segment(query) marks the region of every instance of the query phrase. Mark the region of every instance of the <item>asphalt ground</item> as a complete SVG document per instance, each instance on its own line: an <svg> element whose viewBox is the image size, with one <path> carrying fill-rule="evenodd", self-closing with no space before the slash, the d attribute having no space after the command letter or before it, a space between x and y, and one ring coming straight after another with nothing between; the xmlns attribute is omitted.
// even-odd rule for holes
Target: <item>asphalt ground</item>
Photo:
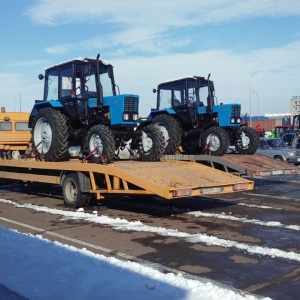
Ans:
<svg viewBox="0 0 300 300"><path fill-rule="evenodd" d="M164 272L180 272L193 278L215 281L225 285L261 296L267 296L274 299L296 300L300 294L300 261L281 257L274 257L256 251L254 247L280 250L284 253L300 253L300 238L298 229L300 225L300 175L294 175L266 177L255 179L255 190L246 192L205 197L184 198L170 201L153 196L110 196L100 202L91 203L84 211L90 213L97 211L98 217L102 215L114 219L119 218L131 222L139 221L153 229L175 230L195 236L200 235L211 236L223 242L219 245L202 242L192 242L174 235L163 235L158 232L132 230L119 230L112 226L77 220L68 220L58 215L49 214L7 204L0 202L0 226L41 235L35 228L43 229L42 236L51 240L55 240L81 248L83 244L93 252L152 265ZM63 206L60 187L41 184L10 184L0 186L0 198L10 200L19 204L29 203L40 206L58 209L64 211L76 211ZM224 247L223 240L254 248L254 252L236 247ZM6 299L23 299L11 292L13 298ZM0 296L2 291L10 292L0 285ZM4 220L13 220L15 224Z"/></svg>

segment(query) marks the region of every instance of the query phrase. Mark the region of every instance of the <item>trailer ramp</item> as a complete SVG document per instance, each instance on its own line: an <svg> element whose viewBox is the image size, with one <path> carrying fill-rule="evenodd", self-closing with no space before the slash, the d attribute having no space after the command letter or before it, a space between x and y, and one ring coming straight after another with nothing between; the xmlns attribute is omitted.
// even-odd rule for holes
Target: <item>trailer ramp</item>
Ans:
<svg viewBox="0 0 300 300"><path fill-rule="evenodd" d="M249 155L244 155L235 153L233 154L226 154L222 156L202 155L185 155L181 154L171 155L165 155L163 158L166 160L194 161L211 167L228 173L244 176L250 176L254 177L276 175L295 174L299 174L299 168L286 162L277 160L269 157L257 154Z"/></svg>
<svg viewBox="0 0 300 300"><path fill-rule="evenodd" d="M26 159L22 160L0 160L0 178L56 184L62 184L65 176L70 173L76 173L81 174L82 186L82 191L96 194L98 200L105 194L154 194L167 199L172 199L182 197L198 196L210 194L232 193L241 191L252 190L254 187L254 182L195 162L181 161L144 162L136 161L117 161L107 165L96 164L92 163L82 163L78 160L71 160L67 162L47 162Z"/></svg>

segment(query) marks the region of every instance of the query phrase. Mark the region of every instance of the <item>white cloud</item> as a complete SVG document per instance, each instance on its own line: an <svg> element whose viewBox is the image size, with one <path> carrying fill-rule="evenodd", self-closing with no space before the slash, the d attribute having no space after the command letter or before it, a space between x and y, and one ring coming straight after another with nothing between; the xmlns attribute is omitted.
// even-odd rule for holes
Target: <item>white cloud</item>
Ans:
<svg viewBox="0 0 300 300"><path fill-rule="evenodd" d="M165 55L148 58L139 57L135 58L121 59L112 60L111 62L115 67L116 82L120 85L121 92L124 93L130 92L139 94L141 98L142 111L144 115L149 113L149 106L154 107L156 102L155 97L152 93L152 89L159 83L168 80L190 75L195 75L206 76L211 72L211 78L215 83L216 94L218 98L219 102L230 103L234 102L242 104L242 113L249 112L249 81L251 81L252 89L258 93L259 97L260 107L257 108L258 100L256 95L252 94L252 113L273 112L289 111L290 107L289 101L291 97L300 93L298 78L300 63L299 43L294 43L275 49L265 49L257 50L251 53L243 54L234 54L230 51L201 51L193 53ZM257 76L250 77L251 73L257 70ZM295 91L289 95L288 91Z"/></svg>
<svg viewBox="0 0 300 300"><path fill-rule="evenodd" d="M71 0L54 1L48 0L41 0L27 10L27 15L36 23L51 26L56 26L68 24L96 25L99 29L99 36L80 41L47 47L46 52L54 54L65 54L75 49L85 49L90 45L103 49L117 47L123 47L122 51L113 52L117 55L138 51L144 51L148 53L163 53L168 50L183 47L189 43L188 35L184 38L178 36L176 31L191 27L194 32L201 25L227 23L254 17L277 17L291 15L300 15L300 2L294 0L276 1L276 6L272 0L256 1L235 1L229 4L221 0L211 2L198 0L199 1L175 0L171 4L167 1L154 0L148 2L136 0L132 0L129 7L128 2L119 0L113 1L85 0L87 1ZM108 32L108 26L114 26L113 32ZM87 37L93 33L87 32Z"/></svg>
<svg viewBox="0 0 300 300"><path fill-rule="evenodd" d="M300 89L298 80L300 67L300 42L285 45L279 48L272 48L256 50L249 53L236 54L229 50L199 51L193 53L161 54L151 57L117 57L101 54L101 58L110 62L114 67L116 82L120 87L121 93L132 93L140 95L142 116L150 113L150 107L154 107L156 102L156 95L151 92L161 82L189 75L207 76L211 72L211 78L215 83L216 94L219 102L230 103L234 102L242 104L242 113L249 112L249 83L251 79L251 87L258 95L252 94L252 114L265 113L288 112L290 108L289 101L292 96L300 95ZM40 99L42 95L43 85L36 77L37 73L29 76L24 68L24 74L0 74L0 87L4 95L9 95L2 102L7 101L11 109L15 98L22 93L22 101L29 112L33 105L35 98ZM249 77L253 71L258 72L256 76Z"/></svg>
<svg viewBox="0 0 300 300"><path fill-rule="evenodd" d="M96 21L106 23L111 23L113 22L131 25L143 24L147 24L152 27L171 26L199 25L203 24L225 22L253 16L273 16L300 15L300 3L296 0L283 0L279 1L265 0L260 1L254 0L246 1L240 0L225 3L223 0L207 1L200 0L191 2L187 0L173 0L171 6L169 1L153 0L148 2L137 0L132 0L129 6L128 2L121 0L110 1L106 0L63 0L59 1L45 0L39 0L36 5L31 6L27 13L34 22L53 26L57 25L76 22Z"/></svg>

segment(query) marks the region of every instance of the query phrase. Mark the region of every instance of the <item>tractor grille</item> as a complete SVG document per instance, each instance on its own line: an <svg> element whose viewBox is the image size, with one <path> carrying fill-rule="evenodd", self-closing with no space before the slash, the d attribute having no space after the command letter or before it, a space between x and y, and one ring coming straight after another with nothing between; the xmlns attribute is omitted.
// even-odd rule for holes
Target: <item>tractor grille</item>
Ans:
<svg viewBox="0 0 300 300"><path fill-rule="evenodd" d="M232 117L236 117L239 118L241 113L241 106L239 105L233 105L232 108L231 115Z"/></svg>
<svg viewBox="0 0 300 300"><path fill-rule="evenodd" d="M124 111L127 112L133 112L138 113L138 110L139 98L134 96L127 96L125 97L124 106Z"/></svg>

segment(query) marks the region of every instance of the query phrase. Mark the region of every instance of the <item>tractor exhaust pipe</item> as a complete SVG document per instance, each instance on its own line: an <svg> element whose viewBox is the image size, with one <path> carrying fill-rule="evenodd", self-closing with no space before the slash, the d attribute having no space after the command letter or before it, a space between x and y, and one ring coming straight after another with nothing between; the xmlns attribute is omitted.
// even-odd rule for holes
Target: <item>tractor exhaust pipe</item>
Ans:
<svg viewBox="0 0 300 300"><path fill-rule="evenodd" d="M214 101L211 89L210 76L212 74L209 74L208 77L208 90L207 105L207 112L210 113L213 111L213 107Z"/></svg>
<svg viewBox="0 0 300 300"><path fill-rule="evenodd" d="M97 103L98 109L102 110L103 102L103 91L102 86L100 80L100 67L99 62L100 54L98 54L96 58L96 62L97 72L96 80L97 98Z"/></svg>

